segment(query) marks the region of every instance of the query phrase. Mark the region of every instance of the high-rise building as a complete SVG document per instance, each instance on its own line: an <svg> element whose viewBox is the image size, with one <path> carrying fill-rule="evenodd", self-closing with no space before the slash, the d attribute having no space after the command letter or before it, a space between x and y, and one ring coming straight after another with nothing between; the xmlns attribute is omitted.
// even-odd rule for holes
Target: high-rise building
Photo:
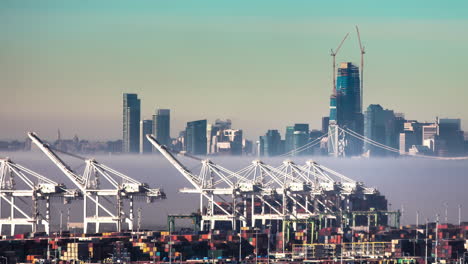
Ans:
<svg viewBox="0 0 468 264"><path fill-rule="evenodd" d="M260 156L276 156L282 154L282 142L280 134L277 130L268 130L266 134L264 136L260 136L259 144L261 145L259 147L260 151Z"/></svg>
<svg viewBox="0 0 468 264"><path fill-rule="evenodd" d="M403 118L395 114L393 110L388 110L377 104L370 104L365 113L365 121L364 136L367 138L395 149L399 149L400 133L403 132ZM395 153L385 150L366 141L364 144L364 152L370 151L370 155L377 155L381 156L390 155L395 155Z"/></svg>
<svg viewBox="0 0 468 264"><path fill-rule="evenodd" d="M152 132L155 138L163 145L168 146L171 144L170 129L170 110L168 109L157 109L155 115L153 115L153 132Z"/></svg>
<svg viewBox="0 0 468 264"><path fill-rule="evenodd" d="M216 135L212 137L214 148L212 152L214 154L242 155L243 149L243 134L242 130L232 129L225 129L217 131Z"/></svg>
<svg viewBox="0 0 468 264"><path fill-rule="evenodd" d="M438 154L441 155L453 156L462 155L464 150L464 133L461 129L461 119L456 119L442 118L438 120L438 140L443 144L445 148L440 150Z"/></svg>
<svg viewBox="0 0 468 264"><path fill-rule="evenodd" d="M140 123L140 154L149 153L153 152L152 151L152 144L147 140L146 135L148 134L152 134L153 126L153 121L151 120L141 120Z"/></svg>
<svg viewBox="0 0 468 264"><path fill-rule="evenodd" d="M307 124L295 124L294 126L294 130L293 145L294 155L305 155L309 154L308 149L305 150L299 149L308 143L309 137L309 125Z"/></svg>
<svg viewBox="0 0 468 264"><path fill-rule="evenodd" d="M216 120L214 124L208 124L207 127L207 153L210 154L215 153L216 145L216 139L217 135L220 135L219 131L230 129L232 124L231 120L229 119L225 120L217 119Z"/></svg>
<svg viewBox="0 0 468 264"><path fill-rule="evenodd" d="M307 147L308 151L307 152L308 155L327 155L328 149L321 143L325 140L323 139L318 139L325 135L324 134L322 130L314 130L316 129L309 131L309 136L308 143L314 142L315 143Z"/></svg>
<svg viewBox="0 0 468 264"><path fill-rule="evenodd" d="M140 129L140 112L141 104L140 100L136 94L123 93L123 142L122 151L125 153L139 153Z"/></svg>
<svg viewBox="0 0 468 264"><path fill-rule="evenodd" d="M207 155L207 120L199 120L197 121L188 122L187 125L185 135L185 147L187 152L194 155Z"/></svg>
<svg viewBox="0 0 468 264"><path fill-rule="evenodd" d="M330 118L328 117L322 117L322 128L321 130L323 134L328 133L328 129L330 121Z"/></svg>
<svg viewBox="0 0 468 264"><path fill-rule="evenodd" d="M360 83L359 68L350 62L341 63L338 69L336 84L336 94L332 94L330 98L330 113L329 120L330 128L334 134L339 132L332 126L336 125L344 129L349 129L359 134L363 135L364 131L364 119L361 107L361 90ZM362 141L355 138L348 138L345 148L346 155L361 155L363 145ZM332 135L329 141L330 146L337 146L339 142L334 142L338 137ZM335 147L328 148L333 155L336 150Z"/></svg>
<svg viewBox="0 0 468 264"><path fill-rule="evenodd" d="M403 124L403 130L400 134L400 145L399 143L400 154L408 153L410 149L414 146L422 146L423 142L423 126L428 125L430 125L430 123L420 123L414 120L406 120Z"/></svg>
<svg viewBox="0 0 468 264"><path fill-rule="evenodd" d="M291 152L294 148L294 126L288 126L286 127L285 140L285 152L287 153Z"/></svg>

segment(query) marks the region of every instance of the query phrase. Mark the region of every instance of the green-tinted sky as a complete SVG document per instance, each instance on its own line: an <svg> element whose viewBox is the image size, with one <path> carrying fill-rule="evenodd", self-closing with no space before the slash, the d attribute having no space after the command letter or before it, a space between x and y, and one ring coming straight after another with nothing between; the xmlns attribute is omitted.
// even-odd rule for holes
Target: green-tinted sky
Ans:
<svg viewBox="0 0 468 264"><path fill-rule="evenodd" d="M0 138L25 138L25 131L34 130L47 138L54 137L58 127L66 138L76 134L86 139L121 138L122 92L136 92L142 99L142 118L149 118L156 107L172 109L173 137L190 120L201 119L232 118L235 128L243 128L247 137L253 139L269 128L278 128L284 136L284 126L295 123L310 123L312 128L320 128L320 117L328 114L328 98L331 91L331 60L329 50L336 47L346 32L351 33L336 60L359 62L359 51L354 25L359 25L366 50L365 81L365 104L376 103L405 114L408 119L432 120L436 117L462 117L464 129L468 131L468 89L466 80L468 56L468 1L315 1L311 0L217 1L156 1L68 1L2 0L0 4L0 88L2 92L0 108Z"/></svg>

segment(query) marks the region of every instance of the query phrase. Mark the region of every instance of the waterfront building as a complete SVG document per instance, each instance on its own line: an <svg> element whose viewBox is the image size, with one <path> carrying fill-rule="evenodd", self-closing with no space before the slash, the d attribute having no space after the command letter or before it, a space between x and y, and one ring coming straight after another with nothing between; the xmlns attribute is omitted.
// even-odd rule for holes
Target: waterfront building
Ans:
<svg viewBox="0 0 468 264"><path fill-rule="evenodd" d="M123 96L123 141L122 151L125 153L139 153L140 129L140 114L141 104L140 100L136 94L124 93Z"/></svg>

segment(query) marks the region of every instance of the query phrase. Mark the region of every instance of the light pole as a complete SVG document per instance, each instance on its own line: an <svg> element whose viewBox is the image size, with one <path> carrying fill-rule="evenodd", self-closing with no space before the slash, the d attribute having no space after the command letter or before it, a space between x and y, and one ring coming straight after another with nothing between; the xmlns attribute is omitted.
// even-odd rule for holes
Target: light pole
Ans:
<svg viewBox="0 0 468 264"><path fill-rule="evenodd" d="M242 243L242 239L241 235L242 233L242 229L240 229L239 236L239 263L240 263L242 259L241 256L241 251L242 247L241 249Z"/></svg>
<svg viewBox="0 0 468 264"><path fill-rule="evenodd" d="M258 228L254 228L256 237L255 246L255 264L258 264L258 233L259 229Z"/></svg>
<svg viewBox="0 0 468 264"><path fill-rule="evenodd" d="M446 202L444 203L445 211L445 224L449 223L448 222L448 203Z"/></svg>
<svg viewBox="0 0 468 264"><path fill-rule="evenodd" d="M59 231L60 236L62 235L63 225L62 221L63 223L63 212L64 211L60 210L60 233Z"/></svg>
<svg viewBox="0 0 468 264"><path fill-rule="evenodd" d="M426 218L426 225L425 240L425 264L427 264L428 258L428 251L427 253L428 249L428 218Z"/></svg>
<svg viewBox="0 0 468 264"><path fill-rule="evenodd" d="M435 250L435 261L437 264L438 260L438 249L437 251L438 245L438 239L439 241L438 232L439 218L439 214L436 214L436 233Z"/></svg>
<svg viewBox="0 0 468 264"><path fill-rule="evenodd" d="M462 206L460 203L458 206L458 223L460 227L461 225L461 210Z"/></svg>
<svg viewBox="0 0 468 264"><path fill-rule="evenodd" d="M271 223L267 225L268 229L268 233L267 240L268 238L267 245L267 263L269 264L270 262L270 255L269 257L270 251L270 242L271 226L272 226Z"/></svg>
<svg viewBox="0 0 468 264"><path fill-rule="evenodd" d="M169 221L169 263L171 264L172 262L172 242L171 227L171 221Z"/></svg>

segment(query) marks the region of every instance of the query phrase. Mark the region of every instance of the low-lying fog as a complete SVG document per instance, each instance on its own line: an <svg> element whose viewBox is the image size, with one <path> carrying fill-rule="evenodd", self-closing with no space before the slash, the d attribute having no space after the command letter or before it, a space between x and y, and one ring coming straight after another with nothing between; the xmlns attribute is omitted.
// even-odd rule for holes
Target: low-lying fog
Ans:
<svg viewBox="0 0 468 264"><path fill-rule="evenodd" d="M458 204L462 205L462 220L468 221L468 161L431 160L418 158L344 159L336 159L324 157L301 157L291 159L298 164L302 164L309 159L313 159L322 164L355 180L364 182L366 186L375 187L387 197L392 209L400 209L404 206L403 224L412 224L416 222L416 210L420 211L420 223L426 218L433 220L438 212L442 222L445 218L445 210L444 203L448 203L448 221L454 223L458 221ZM136 204L135 208L141 207L143 217L142 222L143 228L158 228L165 227L167 214L189 213L197 210L199 196L195 194L184 194L177 192L180 188L192 186L162 155L98 155L94 156L98 161L153 187L162 187L167 195L167 200L159 200L152 204L141 202ZM48 177L56 181L65 183L68 188L76 188L57 168L46 156L37 150L30 152L20 152L0 153L0 157L10 157L13 161ZM249 165L253 157L212 157L214 162L234 171ZM65 213L69 205L64 205L59 202L54 202L52 208L52 224L57 227L61 210ZM82 221L81 201L71 203L71 221ZM81 161L75 159L65 158L72 168L82 171ZM184 158L179 158L189 168L200 168L195 161ZM264 162L276 166L280 164L283 159L277 158L263 158Z"/></svg>

